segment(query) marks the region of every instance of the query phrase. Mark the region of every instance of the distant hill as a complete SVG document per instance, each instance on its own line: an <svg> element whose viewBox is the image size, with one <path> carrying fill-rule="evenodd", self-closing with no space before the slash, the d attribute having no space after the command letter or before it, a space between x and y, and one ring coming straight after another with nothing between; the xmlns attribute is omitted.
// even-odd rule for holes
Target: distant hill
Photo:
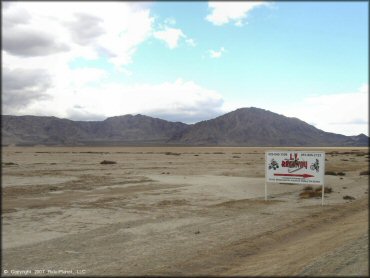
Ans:
<svg viewBox="0 0 370 278"><path fill-rule="evenodd" d="M296 118L291 118L262 109L251 107L253 108L241 108L211 120L203 121L193 125L182 133L181 136L177 136L174 141L181 143L193 145L219 145L242 146L367 146L369 143L369 138L362 134L358 136L346 136L333 133L325 132Z"/></svg>
<svg viewBox="0 0 370 278"><path fill-rule="evenodd" d="M369 146L369 137L363 134L356 136L346 136L322 131L296 118L289 118L260 108L242 108L213 119L190 125L179 122L171 122L142 115L127 115L108 118L103 121L75 121L53 117L25 116L16 116L2 115L2 145L138 145L148 144L153 145L177 145L214 146L218 145L227 146Z"/></svg>
<svg viewBox="0 0 370 278"><path fill-rule="evenodd" d="M18 145L108 145L142 144L140 143L155 144L165 143L176 134L183 132L189 126L183 123L167 121L142 115L128 115L108 118L103 121L73 121L66 119L61 119L54 117L22 116L10 116L4 115L2 118L2 144L5 145L13 144Z"/></svg>

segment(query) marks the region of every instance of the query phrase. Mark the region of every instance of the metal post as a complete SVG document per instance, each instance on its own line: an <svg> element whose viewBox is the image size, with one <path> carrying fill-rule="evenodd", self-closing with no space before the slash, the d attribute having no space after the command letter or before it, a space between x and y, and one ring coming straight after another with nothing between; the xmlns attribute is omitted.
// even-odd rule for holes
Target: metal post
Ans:
<svg viewBox="0 0 370 278"><path fill-rule="evenodd" d="M324 182L322 185L322 207L324 204Z"/></svg>
<svg viewBox="0 0 370 278"><path fill-rule="evenodd" d="M267 153L265 150L265 201L267 201Z"/></svg>
<svg viewBox="0 0 370 278"><path fill-rule="evenodd" d="M265 180L265 201L267 201L267 183Z"/></svg>

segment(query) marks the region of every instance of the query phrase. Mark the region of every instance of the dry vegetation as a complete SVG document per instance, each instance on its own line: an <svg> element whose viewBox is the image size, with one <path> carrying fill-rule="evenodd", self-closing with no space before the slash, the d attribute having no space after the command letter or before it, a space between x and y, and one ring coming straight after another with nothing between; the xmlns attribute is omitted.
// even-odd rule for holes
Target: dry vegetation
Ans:
<svg viewBox="0 0 370 278"><path fill-rule="evenodd" d="M233 275L242 276L290 276L308 273L312 275L368 275L368 254L356 246L367 246L368 222L368 149L326 149L325 205L321 206L321 186L306 186L278 183L268 185L268 200L264 201L264 148L108 147L103 148L74 147L28 147L3 148L2 204L3 230L2 269L86 269L86 275L130 276L134 275L187 276ZM315 263L328 253L330 257L323 266ZM344 246L354 246L356 257Z"/></svg>
<svg viewBox="0 0 370 278"><path fill-rule="evenodd" d="M303 190L299 195L301 199L312 198L318 197L322 197L322 187L320 186L315 188L315 189L311 186L305 186ZM324 193L332 193L333 191L331 187L324 187Z"/></svg>
<svg viewBox="0 0 370 278"><path fill-rule="evenodd" d="M116 164L117 162L116 161L104 160L99 163L101 164Z"/></svg>
<svg viewBox="0 0 370 278"><path fill-rule="evenodd" d="M362 171L361 170L360 175L369 175L369 170L365 170L367 171Z"/></svg>

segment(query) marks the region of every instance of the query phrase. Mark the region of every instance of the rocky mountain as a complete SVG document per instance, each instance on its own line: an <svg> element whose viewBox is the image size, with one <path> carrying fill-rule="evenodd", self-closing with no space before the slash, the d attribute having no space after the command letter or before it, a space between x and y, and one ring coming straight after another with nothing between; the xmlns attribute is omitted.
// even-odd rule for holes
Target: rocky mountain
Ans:
<svg viewBox="0 0 370 278"><path fill-rule="evenodd" d="M142 115L127 115L108 118L103 121L75 121L53 117L23 116L2 115L2 145L137 145L148 144L161 145L165 144L178 145L202 145L211 146L215 145L234 146L368 146L370 138L363 134L356 136L346 136L322 131L296 118L289 118L260 108L242 108L213 119L190 125L179 122L171 122Z"/></svg>
<svg viewBox="0 0 370 278"><path fill-rule="evenodd" d="M369 142L369 138L363 134L358 136L346 136L322 131L296 118L291 118L258 108L250 107L252 108L242 108L211 120L203 121L193 125L179 136L172 140L182 144L199 145L219 145L242 146L367 146Z"/></svg>
<svg viewBox="0 0 370 278"><path fill-rule="evenodd" d="M61 119L54 117L22 116L12 116L2 115L2 145L7 145L11 144L20 145L34 145L38 144L45 145L108 145L145 144L159 144L164 143L177 134L181 133L189 126L179 122L169 122L164 120L141 115L128 115L108 118L103 121L73 121L66 119Z"/></svg>

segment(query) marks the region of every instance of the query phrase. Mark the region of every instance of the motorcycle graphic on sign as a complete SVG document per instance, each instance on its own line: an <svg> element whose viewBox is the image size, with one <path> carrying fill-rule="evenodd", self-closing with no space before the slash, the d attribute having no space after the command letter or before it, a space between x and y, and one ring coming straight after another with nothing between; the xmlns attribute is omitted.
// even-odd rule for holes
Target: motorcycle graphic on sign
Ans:
<svg viewBox="0 0 370 278"><path fill-rule="evenodd" d="M279 166L277 162L273 159L272 159L269 165L269 169L277 170L275 169L279 168Z"/></svg>
<svg viewBox="0 0 370 278"><path fill-rule="evenodd" d="M316 159L315 163L311 164L310 169L312 170L316 170L316 172L319 172L319 161L320 160Z"/></svg>

